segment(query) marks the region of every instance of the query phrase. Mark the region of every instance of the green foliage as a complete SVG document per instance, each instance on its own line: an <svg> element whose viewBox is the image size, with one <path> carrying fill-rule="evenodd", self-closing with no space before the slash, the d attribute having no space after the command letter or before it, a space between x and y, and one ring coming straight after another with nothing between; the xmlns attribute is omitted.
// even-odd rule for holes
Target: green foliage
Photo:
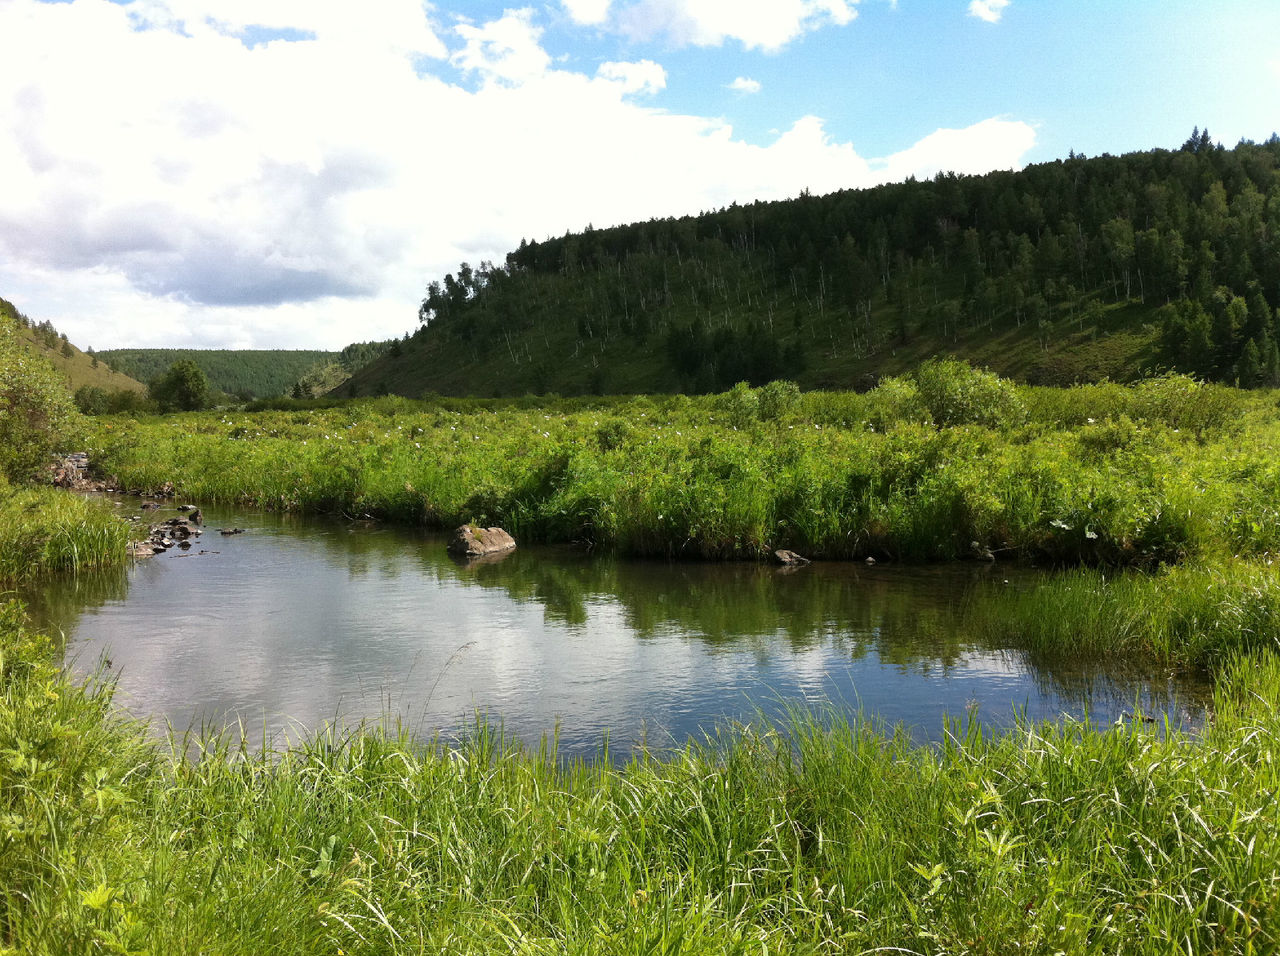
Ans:
<svg viewBox="0 0 1280 956"><path fill-rule="evenodd" d="M761 420L766 422L782 420L797 407L800 397L800 391L796 383L784 380L774 380L761 387L757 392L758 404L758 413Z"/></svg>
<svg viewBox="0 0 1280 956"><path fill-rule="evenodd" d="M720 407L725 418L735 429L743 429L758 420L759 400L757 392L746 382L740 382L721 397Z"/></svg>
<svg viewBox="0 0 1280 956"><path fill-rule="evenodd" d="M28 350L20 339L16 323L6 316L0 316L0 475L14 482L32 478L48 463L56 446L77 418L64 382L54 371L47 361Z"/></svg>
<svg viewBox="0 0 1280 956"><path fill-rule="evenodd" d="M211 400L209 383L205 374L195 362L189 359L179 359L162 375L152 380L148 388L148 396L162 412L177 411L197 411L207 407Z"/></svg>
<svg viewBox="0 0 1280 956"><path fill-rule="evenodd" d="M20 581L51 573L122 564L125 560L131 529L108 505L50 487L7 488L0 484L0 582Z"/></svg>
<svg viewBox="0 0 1280 956"><path fill-rule="evenodd" d="M74 402L79 411L87 415L113 414L122 413L138 414L156 408L146 396L132 389L105 389L97 386L85 385L75 391Z"/></svg>
<svg viewBox="0 0 1280 956"><path fill-rule="evenodd" d="M988 371L975 369L963 361L934 359L927 362L918 369L914 377L920 399L935 423L941 427L971 424L997 428L1017 425L1025 421L1026 412L1013 384Z"/></svg>
<svg viewBox="0 0 1280 956"><path fill-rule="evenodd" d="M869 393L865 415L868 423L872 428L882 432L899 425L931 421L931 414L914 379L908 376L885 378Z"/></svg>
<svg viewBox="0 0 1280 956"><path fill-rule="evenodd" d="M191 497L291 510L362 513L449 529L471 519L500 524L527 540L587 542L633 555L757 558L783 546L812 557L940 560L974 555L973 541L1004 555L1060 563L1149 567L1203 554L1280 552L1280 518L1273 503L1280 494L1280 437L1272 397L1171 378L1130 386L1107 384L1064 389L1017 388L960 365L936 377L969 402L969 412L997 425L934 425L913 379L888 380L870 394L804 392L786 416L762 427L759 391L744 384L719 396L648 399L377 400L352 402L279 402L280 411L193 416L178 430L162 420L97 430L91 453L98 466L132 488L157 488L170 480Z"/></svg>

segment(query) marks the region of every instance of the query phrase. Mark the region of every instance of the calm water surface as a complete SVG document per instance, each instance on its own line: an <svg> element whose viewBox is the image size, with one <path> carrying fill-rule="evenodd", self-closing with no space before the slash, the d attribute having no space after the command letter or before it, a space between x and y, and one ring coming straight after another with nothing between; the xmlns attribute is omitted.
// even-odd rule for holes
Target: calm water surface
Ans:
<svg viewBox="0 0 1280 956"><path fill-rule="evenodd" d="M612 752L622 756L639 740L663 747L729 721L809 703L862 711L888 724L904 723L921 741L940 738L946 718L976 713L986 724L1009 725L1020 710L1034 719L1069 715L1107 724L1136 706L1194 724L1208 687L1164 672L1109 673L1099 666L1038 667L1016 648L989 646L963 634L961 609L997 587L1034 587L1036 573L978 564L935 568L831 563L788 572L747 564L681 564L629 561L554 549L522 548L497 563L463 567L446 556L443 537L401 528L206 508L206 532L188 552L171 551L113 573L55 581L26 596L38 621L65 634L67 658L84 673L105 659L118 681L117 700L134 713L177 728L240 721L251 739L278 743L330 721L391 718L425 736L465 734L480 714L530 743L557 729L562 754L594 754L608 734ZM243 535L222 537L217 527L246 527ZM151 521L177 513L164 508Z"/></svg>

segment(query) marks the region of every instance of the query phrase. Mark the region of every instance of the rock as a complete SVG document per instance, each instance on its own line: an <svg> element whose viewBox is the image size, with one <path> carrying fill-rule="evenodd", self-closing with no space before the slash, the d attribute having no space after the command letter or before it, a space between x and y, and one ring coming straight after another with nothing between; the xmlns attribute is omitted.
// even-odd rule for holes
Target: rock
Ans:
<svg viewBox="0 0 1280 956"><path fill-rule="evenodd" d="M239 534L245 533L245 529L239 528L232 528L228 529L222 528L223 529L218 529L220 534L224 536L238 535Z"/></svg>
<svg viewBox="0 0 1280 956"><path fill-rule="evenodd" d="M792 551L781 549L773 552L773 556L776 562L785 566L801 566L811 564L810 560Z"/></svg>
<svg viewBox="0 0 1280 956"><path fill-rule="evenodd" d="M877 563L874 557L869 556L865 559L865 563L868 567L873 566Z"/></svg>
<svg viewBox="0 0 1280 956"><path fill-rule="evenodd" d="M516 547L516 543L509 533L499 527L481 528L472 525L463 525L456 530L446 548L450 554L465 559L471 559L513 551Z"/></svg>
<svg viewBox="0 0 1280 956"><path fill-rule="evenodd" d="M989 548L975 540L971 542L970 550L973 557L978 560L987 561L996 561L994 552Z"/></svg>

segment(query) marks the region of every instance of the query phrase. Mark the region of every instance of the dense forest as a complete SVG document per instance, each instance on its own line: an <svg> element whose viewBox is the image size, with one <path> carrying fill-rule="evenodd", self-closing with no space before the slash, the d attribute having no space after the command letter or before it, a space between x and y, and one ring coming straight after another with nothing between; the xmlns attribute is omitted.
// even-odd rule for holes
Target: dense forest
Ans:
<svg viewBox="0 0 1280 956"><path fill-rule="evenodd" d="M166 371L178 360L187 359L194 361L207 377L212 389L244 398L275 396L287 393L294 383L318 363L334 361L339 353L316 350L208 350L186 349L115 349L99 352L98 356L140 381L150 382Z"/></svg>
<svg viewBox="0 0 1280 956"><path fill-rule="evenodd" d="M140 381L152 382L180 359L191 359L206 374L211 389L245 399L286 395L317 394L344 381L351 373L372 361L392 347L396 340L351 343L339 352L316 350L207 350L185 349L114 349L97 353L100 357Z"/></svg>
<svg viewBox="0 0 1280 956"><path fill-rule="evenodd" d="M941 174L934 179L724 208L719 211L523 242L502 263L466 264L427 287L414 337L351 379L344 392L401 394L720 390L736 383L788 378L810 387L859 387L935 354L957 354L1029 382L1058 383L1103 378L1130 379L1162 367L1241 385L1280 384L1280 327L1280 137L1223 148L1198 128L1180 148L1089 158L1074 153L1062 160L979 176Z"/></svg>

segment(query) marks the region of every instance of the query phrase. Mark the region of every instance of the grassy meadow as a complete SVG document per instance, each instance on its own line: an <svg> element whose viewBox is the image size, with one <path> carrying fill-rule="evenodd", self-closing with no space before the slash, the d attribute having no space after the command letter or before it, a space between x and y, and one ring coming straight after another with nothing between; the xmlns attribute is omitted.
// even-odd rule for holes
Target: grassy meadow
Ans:
<svg viewBox="0 0 1280 956"><path fill-rule="evenodd" d="M638 755L628 763L559 760L552 744L527 749L483 723L459 746L415 739L394 726L315 732L287 750L265 751L217 729L160 743L112 708L109 679L77 686L58 670L51 641L32 632L15 602L0 609L0 952L213 953L1266 953L1280 950L1280 831L1274 826L1280 769L1280 423L1275 392L1241 392L1172 375L1133 386L1021 388L955 363L934 363L867 393L800 393L783 383L707 397L319 402L138 420L104 416L90 423L94 466L138 491L172 482L185 498L449 527L470 520L506 526L521 540L570 542L631 555L755 560L782 546L819 559L1019 560L1063 567L1051 584L967 608L969 626L1040 656L1142 657L1210 671L1217 682L1211 720L1196 734L1137 721L1107 730L1071 723L1028 725L995 735L956 723L942 747L915 747L904 732L822 709L720 730L674 751ZM14 535L16 508L0 509L0 534ZM69 563L48 547L27 565Z"/></svg>
<svg viewBox="0 0 1280 956"><path fill-rule="evenodd" d="M143 420L99 419L90 452L99 470L140 491L172 482L188 498L286 510L340 513L446 528L468 521L502 525L520 540L579 543L631 555L705 559L755 559L784 547L813 558L939 561L984 555L1061 564L1148 568L1198 555L1262 555L1280 548L1280 424L1273 392L1241 392L1172 375L1135 386L1097 385L1066 389L1019 388L956 362L926 364L917 378L890 379L871 393L800 393L782 383L707 397L503 401L382 399L268 411L207 413Z"/></svg>

